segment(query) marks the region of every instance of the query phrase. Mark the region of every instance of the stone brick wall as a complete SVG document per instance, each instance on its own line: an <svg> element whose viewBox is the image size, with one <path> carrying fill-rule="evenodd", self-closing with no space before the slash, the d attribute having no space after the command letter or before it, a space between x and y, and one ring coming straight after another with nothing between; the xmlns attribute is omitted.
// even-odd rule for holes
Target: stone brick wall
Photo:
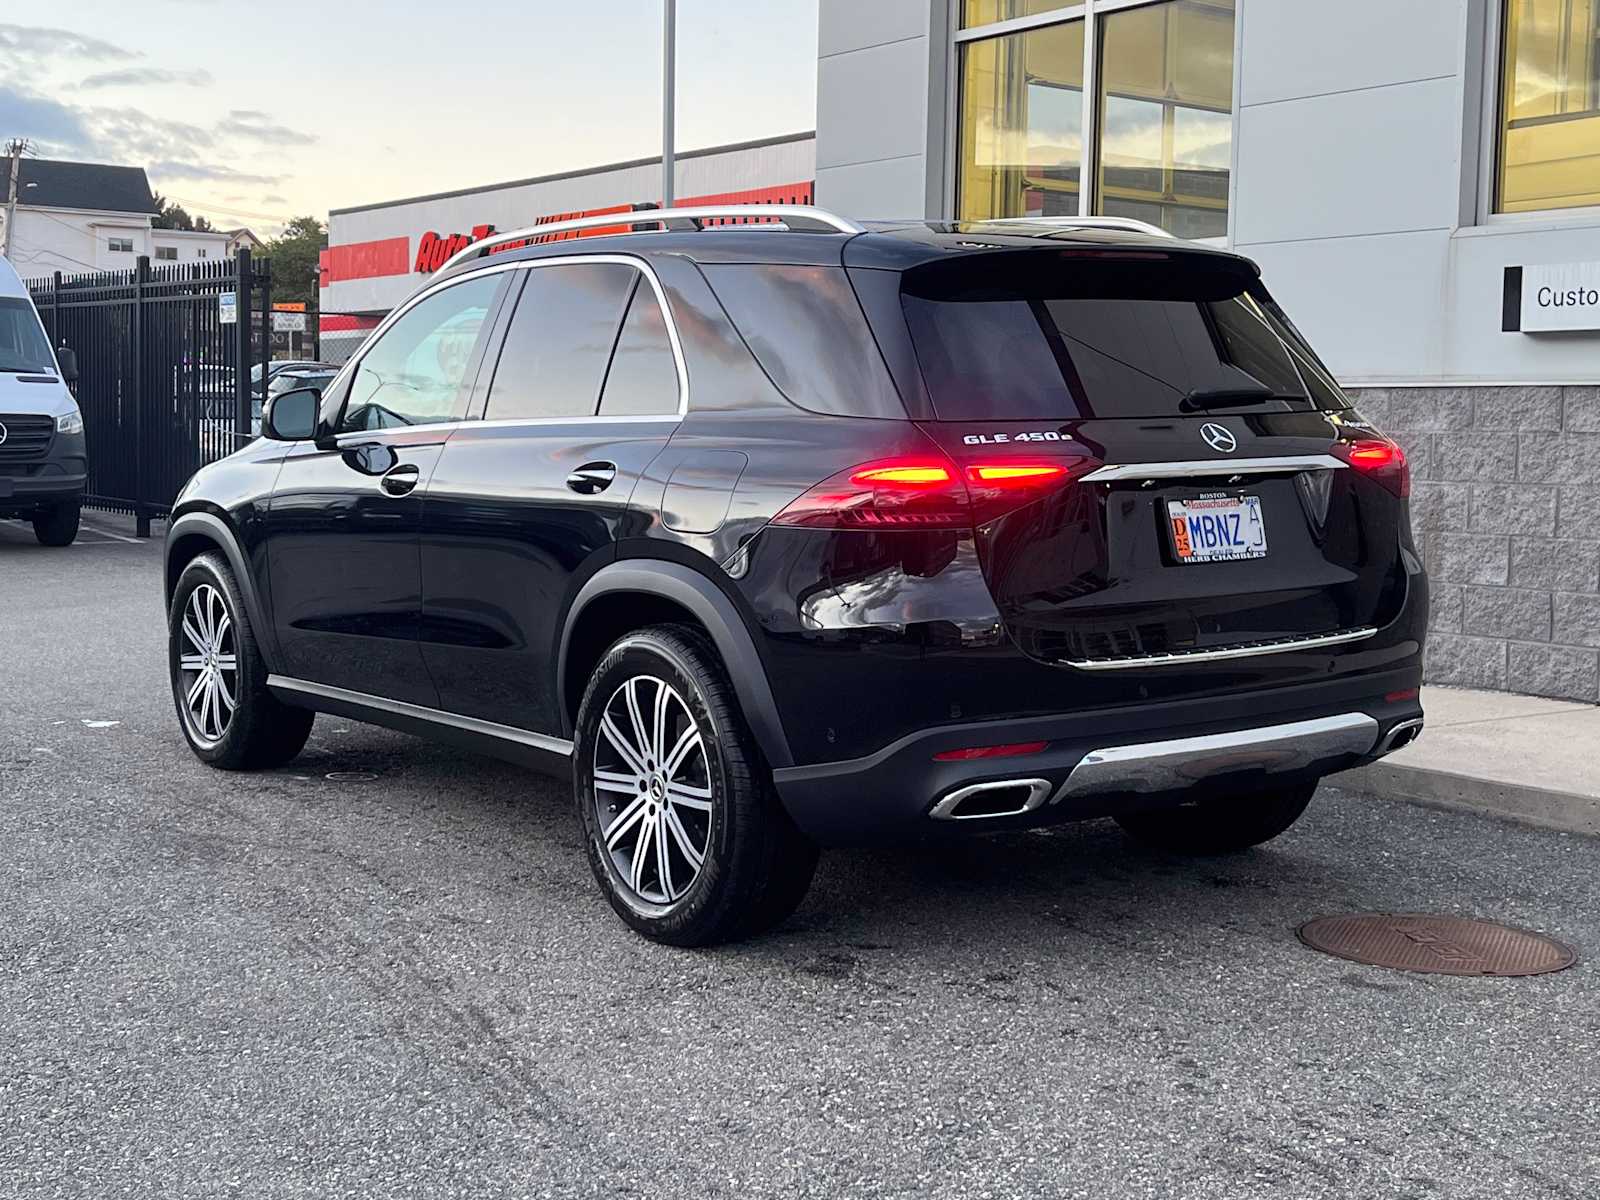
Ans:
<svg viewBox="0 0 1600 1200"><path fill-rule="evenodd" d="M1424 677L1430 682L1600 702L1600 386L1532 386L1365 389L1350 391L1362 413L1403 445L1413 466L1412 521L1430 576L1433 603Z"/></svg>

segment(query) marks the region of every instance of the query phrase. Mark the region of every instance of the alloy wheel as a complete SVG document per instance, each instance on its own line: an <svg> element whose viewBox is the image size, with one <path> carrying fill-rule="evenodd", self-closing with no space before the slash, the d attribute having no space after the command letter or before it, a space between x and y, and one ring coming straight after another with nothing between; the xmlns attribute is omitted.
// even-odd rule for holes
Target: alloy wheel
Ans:
<svg viewBox="0 0 1600 1200"><path fill-rule="evenodd" d="M224 595L213 585L202 582L190 593L183 615L180 634L179 677L183 695L183 710L191 735L204 747L215 746L226 735L238 702L238 659L234 625Z"/></svg>
<svg viewBox="0 0 1600 1200"><path fill-rule="evenodd" d="M700 876L710 844L714 806L705 740L686 702L672 686L656 676L640 675L628 679L611 695L602 712L591 766L597 837L618 881L638 900L653 906L670 906L684 896Z"/></svg>

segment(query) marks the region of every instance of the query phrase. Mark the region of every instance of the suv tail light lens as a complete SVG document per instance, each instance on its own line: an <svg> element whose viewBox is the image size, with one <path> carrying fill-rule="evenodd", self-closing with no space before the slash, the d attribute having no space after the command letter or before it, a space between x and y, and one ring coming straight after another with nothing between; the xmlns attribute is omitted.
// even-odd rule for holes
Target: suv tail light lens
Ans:
<svg viewBox="0 0 1600 1200"><path fill-rule="evenodd" d="M822 481L792 502L771 521L774 525L839 530L897 530L970 529L987 523L1096 468L1098 461L1079 457L1033 461L997 460L958 467L953 461L930 456L875 461L858 465Z"/></svg>
<svg viewBox="0 0 1600 1200"><path fill-rule="evenodd" d="M1334 454L1348 463L1350 467L1369 476L1400 498L1408 497L1411 492L1411 474L1405 453L1399 445L1386 438L1372 438L1348 442L1336 443L1332 449Z"/></svg>

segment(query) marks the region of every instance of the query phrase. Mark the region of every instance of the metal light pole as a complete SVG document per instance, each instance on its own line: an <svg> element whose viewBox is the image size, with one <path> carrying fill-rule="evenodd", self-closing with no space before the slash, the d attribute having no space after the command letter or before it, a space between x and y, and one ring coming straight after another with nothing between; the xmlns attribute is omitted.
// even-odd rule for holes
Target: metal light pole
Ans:
<svg viewBox="0 0 1600 1200"><path fill-rule="evenodd" d="M674 205L675 77L675 46L676 0L664 0L664 49L663 68L664 86L663 109L663 208L670 208Z"/></svg>

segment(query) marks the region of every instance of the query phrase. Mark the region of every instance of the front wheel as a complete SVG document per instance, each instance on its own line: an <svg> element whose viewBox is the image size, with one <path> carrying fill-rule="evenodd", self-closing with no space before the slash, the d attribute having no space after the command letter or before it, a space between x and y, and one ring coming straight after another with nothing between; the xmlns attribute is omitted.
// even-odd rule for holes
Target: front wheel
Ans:
<svg viewBox="0 0 1600 1200"><path fill-rule="evenodd" d="M38 543L52 547L63 547L74 543L79 529L81 502L75 499L53 504L38 511L32 518L32 524Z"/></svg>
<svg viewBox="0 0 1600 1200"><path fill-rule="evenodd" d="M1121 814L1114 818L1127 834L1136 841L1153 848L1180 854L1205 855L1240 851L1269 841L1290 828L1307 809L1319 782L1314 781L1273 790L1207 798L1181 807Z"/></svg>
<svg viewBox="0 0 1600 1200"><path fill-rule="evenodd" d="M230 770L281 766L295 757L307 742L315 714L282 704L266 688L267 672L231 569L218 554L202 554L187 565L179 578L169 613L169 667L172 690L182 729L194 755L213 766Z"/></svg>
<svg viewBox="0 0 1600 1200"><path fill-rule="evenodd" d="M792 824L773 793L770 774L741 714L714 647L698 629L677 625L651 627L621 639L609 649L590 679L579 711L574 759L574 788L592 871L614 909L633 929L654 940L681 946L704 945L757 934L786 918L803 899L817 862L817 849Z"/></svg>

